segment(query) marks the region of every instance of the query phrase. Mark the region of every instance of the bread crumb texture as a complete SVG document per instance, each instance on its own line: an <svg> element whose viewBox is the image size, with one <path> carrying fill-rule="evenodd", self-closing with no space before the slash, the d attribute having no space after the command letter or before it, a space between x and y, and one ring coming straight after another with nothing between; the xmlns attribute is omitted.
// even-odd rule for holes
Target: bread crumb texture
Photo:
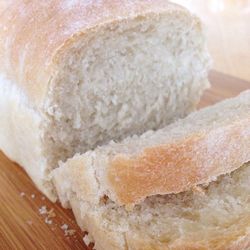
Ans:
<svg viewBox="0 0 250 250"><path fill-rule="evenodd" d="M210 249L216 250L233 249L250 250L250 242L245 237L249 237L250 229L250 164L247 164L230 174L220 177L215 181L206 186L201 186L195 191L190 191L178 194L160 196L160 195L150 197L140 204L135 206L133 210L127 211L123 206L118 206L110 200L94 208L89 206L85 202L80 202L82 217L84 220L84 214L89 214L93 221L98 221L97 229L103 231L103 237L110 237L114 235L122 237L124 241L119 247L113 249ZM92 234L95 240L95 230ZM241 243L240 248L236 246ZM124 248L127 243L128 248Z"/></svg>

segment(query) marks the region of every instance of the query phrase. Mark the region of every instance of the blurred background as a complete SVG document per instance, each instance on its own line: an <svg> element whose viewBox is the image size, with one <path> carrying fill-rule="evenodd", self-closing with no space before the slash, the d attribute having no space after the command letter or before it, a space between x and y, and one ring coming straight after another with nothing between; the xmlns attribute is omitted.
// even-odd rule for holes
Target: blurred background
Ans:
<svg viewBox="0 0 250 250"><path fill-rule="evenodd" d="M207 31L209 49L213 59L213 68L219 71L245 80L250 81L250 0L171 0L184 6L185 6L200 17L205 24Z"/></svg>

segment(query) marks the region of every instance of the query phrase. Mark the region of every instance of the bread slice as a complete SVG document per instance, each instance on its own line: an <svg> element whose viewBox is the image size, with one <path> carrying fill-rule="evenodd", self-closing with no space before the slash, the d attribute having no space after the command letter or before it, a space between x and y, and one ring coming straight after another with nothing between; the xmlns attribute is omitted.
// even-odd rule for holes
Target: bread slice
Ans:
<svg viewBox="0 0 250 250"><path fill-rule="evenodd" d="M223 174L231 172L250 160L250 91L246 91L237 97L223 101L213 106L208 107L193 113L186 117L160 130L147 132L143 135L130 137L119 143L112 142L93 151L89 151L82 155L78 154L64 163L54 171L56 185L62 203L66 206L65 202L68 198L67 187L71 187L73 191L80 189L80 198L96 205L102 197L106 196L119 205L130 206L140 202L149 196L160 194L177 193L188 190L199 184L208 183Z"/></svg>
<svg viewBox="0 0 250 250"><path fill-rule="evenodd" d="M232 173L224 176L220 176L216 181L212 182L207 186L200 186L194 190L185 192L178 194L160 195L152 196L146 199L141 203L135 206L132 211L127 211L123 206L119 206L107 198L102 200L99 204L93 205L81 199L82 191L79 186L78 190L72 190L69 200L71 207L72 207L78 223L83 230L87 230L94 240L96 250L208 250L250 250L250 163L243 166Z"/></svg>
<svg viewBox="0 0 250 250"><path fill-rule="evenodd" d="M53 186L49 179L49 172L58 165L58 160L65 160L78 152L82 153L99 145L106 143L112 139L119 140L131 134L140 134L149 129L161 128L175 119L186 115L195 108L204 90L208 87L207 74L210 64L210 59L208 54L202 26L198 18L189 13L186 9L164 0L137 0L133 1L121 0L79 1L81 0L25 1L10 1L4 12L0 10L0 149L13 160L23 166L40 189L52 199L56 197Z"/></svg>

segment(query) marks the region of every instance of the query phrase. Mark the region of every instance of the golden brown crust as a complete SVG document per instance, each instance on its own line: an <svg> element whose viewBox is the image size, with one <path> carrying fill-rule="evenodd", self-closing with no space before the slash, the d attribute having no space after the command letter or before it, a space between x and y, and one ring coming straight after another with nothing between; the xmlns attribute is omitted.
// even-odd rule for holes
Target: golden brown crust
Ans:
<svg viewBox="0 0 250 250"><path fill-rule="evenodd" d="M230 125L213 130L198 134L191 135L175 143L147 148L140 154L135 156L118 155L114 157L109 164L108 175L109 184L114 192L118 203L129 205L139 202L148 196L159 194L178 193L189 189L198 184L209 182L219 175L231 172L250 160L250 118L248 118L234 122Z"/></svg>
<svg viewBox="0 0 250 250"><path fill-rule="evenodd" d="M0 13L0 70L4 72L11 80L21 86L29 98L35 104L40 104L47 93L48 85L56 71L56 57L59 51L64 54L70 44L78 40L86 31L104 24L132 18L145 15L147 13L158 13L166 11L184 12L189 13L182 8L165 0L152 0L130 1L126 0L86 1L49 0L41 1L21 1L13 1L9 4L3 6L7 9Z"/></svg>

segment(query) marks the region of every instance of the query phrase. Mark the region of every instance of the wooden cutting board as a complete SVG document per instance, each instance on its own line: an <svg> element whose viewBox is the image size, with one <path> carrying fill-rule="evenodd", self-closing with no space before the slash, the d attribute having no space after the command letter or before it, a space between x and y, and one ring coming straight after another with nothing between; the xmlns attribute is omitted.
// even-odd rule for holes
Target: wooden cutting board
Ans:
<svg viewBox="0 0 250 250"><path fill-rule="evenodd" d="M88 249L84 244L82 239L84 235L75 223L72 212L61 208L59 204L53 204L38 191L24 171L16 164L10 161L4 154L0 152L0 249L60 249ZM205 95L201 102L200 108L217 102L223 99L234 96L246 89L250 89L250 82L243 81L239 79L213 71L210 76L212 87ZM56 216L48 218L48 215L39 213L39 209L45 205L47 210L53 209L52 215ZM75 232L65 230L61 228L63 224L67 224L69 228L75 230ZM73 235L64 235L68 233ZM47 217L47 223L45 221Z"/></svg>

